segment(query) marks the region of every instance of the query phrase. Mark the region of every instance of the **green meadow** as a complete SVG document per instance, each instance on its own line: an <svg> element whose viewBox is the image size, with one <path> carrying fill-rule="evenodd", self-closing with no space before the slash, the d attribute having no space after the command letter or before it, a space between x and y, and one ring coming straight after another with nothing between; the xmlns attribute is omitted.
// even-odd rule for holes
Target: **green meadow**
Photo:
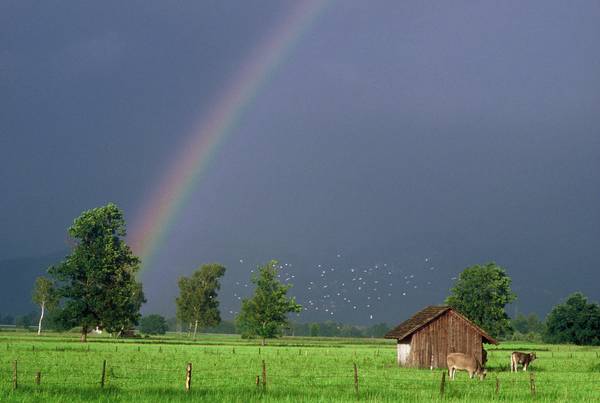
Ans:
<svg viewBox="0 0 600 403"><path fill-rule="evenodd" d="M484 381L470 380L465 372L458 373L455 381L446 380L441 391L444 370L398 368L395 363L396 350L394 341L380 339L286 338L270 340L265 347L255 340L243 340L238 336L203 334L195 341L176 336L118 341L102 336L91 337L88 343L79 343L77 334L51 334L39 337L31 333L4 332L0 332L0 401L29 402L117 401L166 402L202 401L211 402L335 402L358 401L370 402L415 401L550 401L579 402L600 401L600 348L518 343L502 343L496 347L489 347L488 375ZM538 359L532 364L531 373L509 373L509 354L514 349L536 352ZM186 365L192 363L191 390L185 391ZM104 360L106 364L103 387L101 386ZM263 361L267 384L263 386ZM356 363L358 386L355 382L354 367ZM14 386L15 362L17 378Z"/></svg>

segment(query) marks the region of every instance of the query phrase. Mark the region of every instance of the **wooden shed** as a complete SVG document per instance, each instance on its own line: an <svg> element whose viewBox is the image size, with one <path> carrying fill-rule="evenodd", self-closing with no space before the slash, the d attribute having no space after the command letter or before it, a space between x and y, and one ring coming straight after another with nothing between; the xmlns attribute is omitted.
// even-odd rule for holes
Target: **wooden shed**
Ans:
<svg viewBox="0 0 600 403"><path fill-rule="evenodd" d="M481 362L482 356L483 343L498 344L498 342L469 320L449 306L428 306L387 333L384 338L397 339L397 355L398 365L422 368L446 368L446 358L449 353L458 352L472 354Z"/></svg>

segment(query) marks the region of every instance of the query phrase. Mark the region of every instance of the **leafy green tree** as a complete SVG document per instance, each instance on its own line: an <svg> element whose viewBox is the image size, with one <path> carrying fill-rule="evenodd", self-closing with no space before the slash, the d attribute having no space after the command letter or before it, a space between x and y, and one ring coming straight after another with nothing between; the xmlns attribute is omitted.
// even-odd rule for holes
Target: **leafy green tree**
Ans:
<svg viewBox="0 0 600 403"><path fill-rule="evenodd" d="M53 283L48 277L37 277L36 279L32 297L34 303L38 304L40 307L40 315L38 323L38 335L41 335L42 325L46 309L51 310L56 307L58 300L58 296Z"/></svg>
<svg viewBox="0 0 600 403"><path fill-rule="evenodd" d="M507 334L510 329L510 322L505 310L505 306L516 299L516 295L511 290L511 280L504 269L492 262L484 265L475 265L465 269L460 275L445 302L454 308L495 337Z"/></svg>
<svg viewBox="0 0 600 403"><path fill-rule="evenodd" d="M544 324L534 312L526 316L522 314L518 314L515 318L511 320L511 327L516 331L522 334L535 333L540 334L544 332L545 328Z"/></svg>
<svg viewBox="0 0 600 403"><path fill-rule="evenodd" d="M204 265L193 273L191 277L180 277L179 282L180 295L176 298L177 312L177 316L183 323L187 323L194 328L193 338L196 337L198 326L203 327L213 327L218 325L221 321L217 291L220 289L220 278L224 275L226 268L219 264L214 263Z"/></svg>
<svg viewBox="0 0 600 403"><path fill-rule="evenodd" d="M256 286L254 294L251 298L243 300L240 313L237 318L238 325L241 330L244 337L251 337L258 336L262 338L262 343L264 346L266 338L274 338L281 334L283 328L288 325L288 313L301 311L302 307L296 303L294 298L287 297L287 292L293 285L285 285L278 281L277 276L278 272L277 268L278 262L274 260L259 268L258 276L253 276L252 281Z"/></svg>
<svg viewBox="0 0 600 403"><path fill-rule="evenodd" d="M87 332L98 326L113 334L119 335L125 330L137 324L141 316L139 310L145 300L141 284L136 281L135 276L139 269L140 259L134 255L124 240L126 233L126 226L123 213L115 204L110 204L83 212L68 230L70 236L76 243L70 255L58 265L50 268L49 273L57 280L59 296L64 299L61 312L62 320L72 326L81 326L81 341L87 341Z"/></svg>
<svg viewBox="0 0 600 403"><path fill-rule="evenodd" d="M320 331L320 327L318 323L311 323L309 329L310 335L311 337L315 337L319 336Z"/></svg>
<svg viewBox="0 0 600 403"><path fill-rule="evenodd" d="M47 329L59 332L65 332L71 330L71 327L69 323L63 319L63 315L60 306L56 306L53 310L48 311L44 319L45 327Z"/></svg>
<svg viewBox="0 0 600 403"><path fill-rule="evenodd" d="M592 302L588 302L587 297L581 293L577 292L569 296L564 303L556 305L548 315L546 321L546 331L544 335L544 340L551 343L573 343L579 345L600 345L600 305Z"/></svg>
<svg viewBox="0 0 600 403"><path fill-rule="evenodd" d="M154 335L161 335L165 334L168 329L168 325L166 320L163 316L156 314L150 314L141 318L140 323L140 330L142 333Z"/></svg>

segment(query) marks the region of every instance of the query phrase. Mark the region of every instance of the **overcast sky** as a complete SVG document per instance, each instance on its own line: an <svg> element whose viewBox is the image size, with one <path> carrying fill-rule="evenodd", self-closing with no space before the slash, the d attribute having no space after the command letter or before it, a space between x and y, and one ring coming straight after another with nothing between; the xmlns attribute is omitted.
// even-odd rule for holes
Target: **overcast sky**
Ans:
<svg viewBox="0 0 600 403"><path fill-rule="evenodd" d="M273 257L286 264L286 277L296 285L291 291L308 309L301 318L393 323L425 305L442 302L453 279L467 265L495 261L508 270L519 298L516 310L543 314L571 292L579 290L600 301L600 182L600 1L455 1L451 2L339 0L329 3L265 82L207 168L142 277L148 300L145 312L173 313L177 278L205 262L220 261L228 267L221 295L225 318L239 310L239 298L249 294L249 270ZM130 223L138 215L195 124L214 103L250 53L293 8L295 1L230 1L166 2L160 1L42 2L7 0L0 3L0 259L42 255L66 249L66 229L81 211L113 201L123 208ZM365 273L360 281L351 269Z"/></svg>

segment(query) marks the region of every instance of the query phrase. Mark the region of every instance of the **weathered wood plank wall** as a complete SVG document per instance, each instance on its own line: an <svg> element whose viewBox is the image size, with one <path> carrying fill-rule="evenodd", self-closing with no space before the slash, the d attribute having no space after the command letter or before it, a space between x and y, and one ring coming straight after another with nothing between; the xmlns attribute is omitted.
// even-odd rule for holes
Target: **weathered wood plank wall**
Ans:
<svg viewBox="0 0 600 403"><path fill-rule="evenodd" d="M442 368L446 367L446 360L447 354L454 352L459 352L474 355L481 363L482 355L482 337L472 326L459 316L449 311L413 334L411 340L411 347L410 352L409 365L422 368Z"/></svg>

